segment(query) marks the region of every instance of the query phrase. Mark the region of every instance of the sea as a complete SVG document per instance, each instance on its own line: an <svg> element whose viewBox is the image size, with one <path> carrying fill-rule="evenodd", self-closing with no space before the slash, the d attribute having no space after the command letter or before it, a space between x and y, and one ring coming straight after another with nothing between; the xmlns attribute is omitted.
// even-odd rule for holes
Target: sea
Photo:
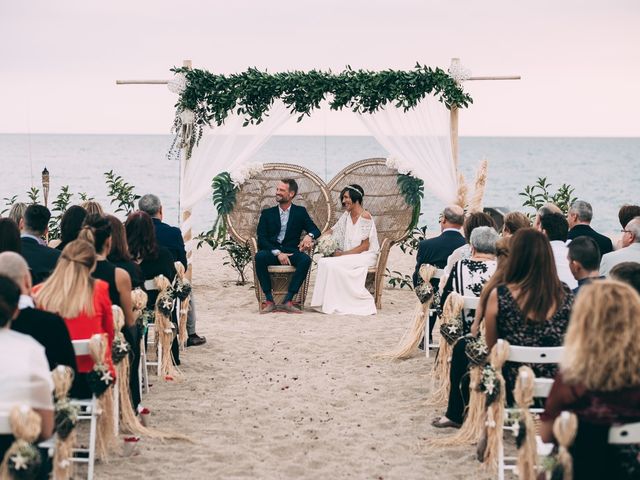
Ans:
<svg viewBox="0 0 640 480"><path fill-rule="evenodd" d="M640 204L640 138L460 137L460 168L468 181L472 181L479 162L485 157L489 163L488 178L484 206L505 207L511 210L531 211L522 207L523 199L519 194L526 185L534 184L539 177L545 177L553 193L563 182L575 187L574 195L591 203L594 211L593 228L615 237L621 233L616 214L620 206L626 203ZM134 187L137 194L155 193L162 199L166 221L175 224L179 222L178 203L179 163L167 156L173 137L165 135L0 134L0 212L6 208L5 204L15 195L21 201L27 201L27 191L32 187L41 188L41 171L46 167L50 174L50 188L49 201L56 196L62 186L67 185L74 194L71 202L80 203L79 193L84 192L110 209L104 172L112 171ZM389 155L372 136L273 136L251 161L292 163L307 167L328 181L345 166L358 160ZM420 224L433 231L438 228L437 217L444 205L426 190ZM206 198L193 210L195 233L209 229L216 214L210 198Z"/></svg>

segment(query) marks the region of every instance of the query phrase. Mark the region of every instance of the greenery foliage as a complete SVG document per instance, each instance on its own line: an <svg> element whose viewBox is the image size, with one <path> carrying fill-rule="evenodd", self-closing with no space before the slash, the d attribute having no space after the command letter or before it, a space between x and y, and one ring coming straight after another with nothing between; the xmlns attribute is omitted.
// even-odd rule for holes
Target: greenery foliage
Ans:
<svg viewBox="0 0 640 480"><path fill-rule="evenodd" d="M421 208L421 203L424 196L424 183L422 179L403 174L398 174L397 178L397 182L400 192L404 197L407 204L412 206L413 208L411 223L409 228L413 230L417 225L419 219Z"/></svg>
<svg viewBox="0 0 640 480"><path fill-rule="evenodd" d="M63 216L70 204L73 194L69 190L69 186L62 186L60 192L52 203L52 209L51 211L52 215L49 222L49 240L59 239L61 238L60 223Z"/></svg>
<svg viewBox="0 0 640 480"><path fill-rule="evenodd" d="M136 209L135 202L141 197L133 192L135 187L127 182L119 175L114 174L112 170L104 174L107 180L106 181L108 189L107 195L111 198L110 204L118 203L115 212L123 212L127 215Z"/></svg>
<svg viewBox="0 0 640 480"><path fill-rule="evenodd" d="M385 274L388 283L391 287L395 288L396 286L400 288L408 287L410 291L413 290L413 284L412 277L408 275L398 271L390 271L387 267Z"/></svg>
<svg viewBox="0 0 640 480"><path fill-rule="evenodd" d="M571 204L577 200L576 197L573 197L574 187L568 184L562 184L555 193L551 193L549 189L553 185L548 183L546 177L539 177L534 185L529 185L525 186L523 191L518 194L523 198L523 206L533 208L535 212L528 214L531 218L535 217L537 211L546 203L552 203L558 206L564 215L567 215Z"/></svg>
<svg viewBox="0 0 640 480"><path fill-rule="evenodd" d="M251 251L248 246L239 243L232 238L229 238L221 244L221 249L226 251L228 259L223 262L223 265L230 265L237 271L239 278L235 285L245 285L247 281L245 274L246 267L251 263L252 259Z"/></svg>
<svg viewBox="0 0 640 480"><path fill-rule="evenodd" d="M193 111L195 116L195 142L199 141L204 126L221 125L232 111L245 117L244 125L261 123L276 99L280 98L291 112L299 113L298 122L319 107L321 102L327 99L332 110L347 108L358 113L372 113L388 104L392 104L406 111L414 107L428 94L433 94L448 107L467 107L473 100L443 69L427 67L416 63L414 69L406 71L388 70L377 72L365 70L355 70L348 66L344 71L337 73L314 70L307 72L296 71L271 74L251 67L245 72L230 75L214 74L201 69L173 68L173 72L186 75L187 84L178 101L174 127L178 135L182 125L180 114L187 109Z"/></svg>

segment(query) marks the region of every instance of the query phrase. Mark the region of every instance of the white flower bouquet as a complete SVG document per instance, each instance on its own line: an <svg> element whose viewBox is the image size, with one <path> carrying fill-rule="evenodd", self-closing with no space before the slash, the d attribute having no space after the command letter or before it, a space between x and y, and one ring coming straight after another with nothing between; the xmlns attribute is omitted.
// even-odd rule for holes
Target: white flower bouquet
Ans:
<svg viewBox="0 0 640 480"><path fill-rule="evenodd" d="M336 239L333 235L323 235L319 240L317 246L318 252L324 257L329 257L333 255L339 247L338 241Z"/></svg>

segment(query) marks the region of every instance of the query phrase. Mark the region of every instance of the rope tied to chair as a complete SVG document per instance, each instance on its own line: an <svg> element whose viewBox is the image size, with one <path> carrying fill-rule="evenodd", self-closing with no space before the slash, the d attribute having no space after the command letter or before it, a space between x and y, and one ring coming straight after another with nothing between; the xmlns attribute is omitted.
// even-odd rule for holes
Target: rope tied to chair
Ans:
<svg viewBox="0 0 640 480"><path fill-rule="evenodd" d="M562 478L562 480L573 480L573 460L569 449L576 437L578 426L578 419L576 415L567 411L563 411L555 420L553 426L553 433L558 443L558 450L557 459L559 465L555 468L560 468L561 472L558 478ZM554 470L554 479L556 474Z"/></svg>
<svg viewBox="0 0 640 480"><path fill-rule="evenodd" d="M155 303L155 321L156 345L161 346L163 353L160 364L161 377L165 380L172 380L181 378L182 374L179 369L175 366L171 347L174 337L174 331L171 316L174 306L174 299L171 290L171 283L165 276L159 275L154 279L159 293Z"/></svg>
<svg viewBox="0 0 640 480"><path fill-rule="evenodd" d="M486 418L487 440L483 463L489 469L496 471L498 467L498 460L503 447L503 439L504 413L506 393L505 381L502 373L502 369L509 355L509 343L505 340L499 339L497 343L493 346L490 357L490 364L485 366L482 373L482 378L479 385L480 389L485 395L485 402L487 406Z"/></svg>
<svg viewBox="0 0 640 480"><path fill-rule="evenodd" d="M517 467L518 475L521 480L535 480L536 476L536 463L537 455L536 432L534 420L530 410L533 403L533 399L535 380L535 375L533 371L529 366L524 365L519 368L514 391L514 397L519 409L519 417L515 425L516 445L518 449Z"/></svg>
<svg viewBox="0 0 640 480"><path fill-rule="evenodd" d="M68 396L74 377L74 373L73 369L67 366L59 365L52 371L52 376L54 384L55 402L55 430L56 434L55 445L55 451L53 461L53 477L57 480L67 480L73 477L74 472L72 459L74 446L76 437L76 427L78 416L78 407L70 403Z"/></svg>
<svg viewBox="0 0 640 480"><path fill-rule="evenodd" d="M462 335L463 329L461 316L464 306L464 298L456 292L452 292L447 298L443 307L440 328L440 336L438 354L435 360L431 376L433 385L439 385L434 390L427 405L436 406L441 406L447 403L450 387L450 375L451 359L454 345Z"/></svg>
<svg viewBox="0 0 640 480"><path fill-rule="evenodd" d="M188 313L190 309L191 289L191 284L186 278L186 272L184 266L181 262L178 261L174 263L177 273L173 288L174 296L180 300L180 310L178 313L178 337L181 348L184 346L188 336L187 333L187 323Z"/></svg>
<svg viewBox="0 0 640 480"><path fill-rule="evenodd" d="M96 446L96 457L102 461L106 461L111 453L117 452L119 447L115 430L115 415L114 392L113 386L115 380L111 374L106 364L107 344L107 338L106 334L94 334L89 341L89 352L94 362L94 366L93 371L88 374L87 379L90 387L97 398L99 411L97 427Z"/></svg>
<svg viewBox="0 0 640 480"><path fill-rule="evenodd" d="M418 296L418 302L414 310L414 314L410 325L401 338L395 350L378 355L383 358L395 360L402 360L410 358L416 353L419 344L423 336L429 310L434 298L434 292L430 282L437 271L437 267L427 264L422 264L419 270L419 274L422 281L420 290L416 287L416 293Z"/></svg>
<svg viewBox="0 0 640 480"><path fill-rule="evenodd" d="M31 408L25 405L13 407L10 412L9 417L10 426L15 440L5 454L0 469L0 479L5 480L12 480L18 478L36 478L42 463L41 454L34 444L40 435L41 431L41 417Z"/></svg>

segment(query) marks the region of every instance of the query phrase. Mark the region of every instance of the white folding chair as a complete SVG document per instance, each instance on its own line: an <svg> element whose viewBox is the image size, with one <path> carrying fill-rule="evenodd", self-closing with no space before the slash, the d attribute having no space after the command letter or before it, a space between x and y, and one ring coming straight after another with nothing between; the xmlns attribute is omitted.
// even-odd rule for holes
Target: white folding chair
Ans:
<svg viewBox="0 0 640 480"><path fill-rule="evenodd" d="M517 363L555 364L560 362L563 352L563 347L533 347L510 345L507 361ZM505 471L515 471L516 465L516 457L504 457L504 444L502 444L499 454L499 469L498 476L499 480L504 480ZM545 378L535 378L534 383L534 398L546 398L549 394L555 379ZM545 444L537 434L536 439L539 457L548 455L553 447L553 444ZM535 414L541 413L544 410L540 408L531 408L528 410ZM503 430L515 431L515 426L503 426ZM505 409L505 418L516 409ZM500 338L497 342L503 342Z"/></svg>
<svg viewBox="0 0 640 480"><path fill-rule="evenodd" d="M435 308L430 308L427 313L427 317L425 325L424 338L424 344L425 356L428 358L430 354L430 349L438 348L439 344L431 343L432 339L430 337L430 317L433 312L435 312ZM445 273L444 269L437 269L433 277L435 279L441 279Z"/></svg>
<svg viewBox="0 0 640 480"><path fill-rule="evenodd" d="M140 340L140 361L138 366L139 370L139 381L140 397L144 393L149 393L149 382L148 378L149 372L148 367L146 350L144 336Z"/></svg>
<svg viewBox="0 0 640 480"><path fill-rule="evenodd" d="M466 310L474 310L478 308L479 302L479 297L471 296L463 296L464 304L463 311L463 315ZM437 348L440 346L434 343L430 343L429 338L429 320L427 317L427 321L425 325L425 353L426 357L429 357L429 350L432 348ZM438 272L444 272L444 270L438 270ZM430 310L429 314L434 310Z"/></svg>
<svg viewBox="0 0 640 480"><path fill-rule="evenodd" d="M619 445L640 444L640 422L636 422L612 427L609 429L608 442L610 444Z"/></svg>
<svg viewBox="0 0 640 480"><path fill-rule="evenodd" d="M95 395L88 399L70 399L70 403L79 407L78 420L87 420L90 422L89 443L89 448L74 448L74 454L72 460L75 463L85 463L88 467L87 479L92 480L94 472L96 443L97 424L97 420L100 413ZM76 357L89 355L89 339L84 340L73 340L73 346ZM75 454L86 454L87 457L79 457Z"/></svg>

